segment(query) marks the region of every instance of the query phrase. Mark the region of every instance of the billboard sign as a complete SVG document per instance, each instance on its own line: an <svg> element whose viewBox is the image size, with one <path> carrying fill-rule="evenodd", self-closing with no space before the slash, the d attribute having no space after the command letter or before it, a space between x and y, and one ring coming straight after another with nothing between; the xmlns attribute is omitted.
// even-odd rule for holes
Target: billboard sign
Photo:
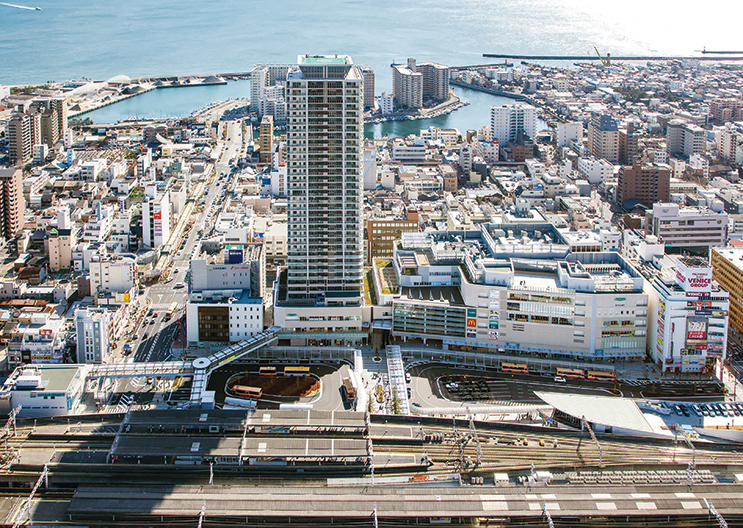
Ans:
<svg viewBox="0 0 743 528"><path fill-rule="evenodd" d="M705 340L707 333L707 327L705 319L701 319L687 318L687 340Z"/></svg>

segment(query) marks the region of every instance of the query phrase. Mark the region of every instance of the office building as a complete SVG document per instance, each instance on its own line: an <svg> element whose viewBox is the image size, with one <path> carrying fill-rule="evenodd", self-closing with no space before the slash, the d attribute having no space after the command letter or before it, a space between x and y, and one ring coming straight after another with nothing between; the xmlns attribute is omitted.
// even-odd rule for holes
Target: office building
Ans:
<svg viewBox="0 0 743 528"><path fill-rule="evenodd" d="M363 77L364 101L364 109L370 109L374 107L375 93L375 75L373 69L368 65L359 65L358 68L360 70Z"/></svg>
<svg viewBox="0 0 743 528"><path fill-rule="evenodd" d="M743 248L727 247L713 247L711 251L711 264L713 272L712 278L729 293L729 324L739 333L743 333Z"/></svg>
<svg viewBox="0 0 743 528"><path fill-rule="evenodd" d="M190 261L191 291L205 291L229 289L234 290L238 289L245 290L253 297L263 297L265 292L265 277L263 273L265 266L265 252L262 244L247 244L241 245L228 246L215 255L206 254Z"/></svg>
<svg viewBox="0 0 743 528"><path fill-rule="evenodd" d="M22 228L24 219L25 207L25 201L23 197L23 188L22 171L19 169L0 169L0 227L2 230L2 235L7 239L13 238Z"/></svg>
<svg viewBox="0 0 743 528"><path fill-rule="evenodd" d="M650 307L650 338L648 342L649 354L661 372L675 372L713 374L720 379L722 365L727 347L729 295L713 278L713 270L706 258L694 257L667 257L660 272L648 288Z"/></svg>
<svg viewBox="0 0 743 528"><path fill-rule="evenodd" d="M723 210L717 211L696 207L686 207L671 203L655 203L651 210L646 211L645 233L657 236L665 246L667 253L694 252L707 255L709 248L719 246L725 246L729 217Z"/></svg>
<svg viewBox="0 0 743 528"><path fill-rule="evenodd" d="M326 296L328 301L357 304L361 301L363 257L362 214L363 180L363 79L349 56L306 56L299 56L299 71L288 78L290 111L288 131L289 151L287 160L289 184L289 234L287 296L289 300L310 299Z"/></svg>
<svg viewBox="0 0 743 528"><path fill-rule="evenodd" d="M260 127L260 162L268 164L272 162L273 143L274 121L272 115L264 115L261 120Z"/></svg>
<svg viewBox="0 0 743 528"><path fill-rule="evenodd" d="M642 165L636 164L631 167L624 167L619 173L617 191L617 203L623 205L631 201L636 201L649 208L657 202L668 202L670 195L670 184L671 170L669 166L660 164Z"/></svg>
<svg viewBox="0 0 743 528"><path fill-rule="evenodd" d="M235 290L226 289L223 290L196 292L190 294L186 307L186 334L188 342L233 342L245 340L251 335L263 331L263 308L262 299L257 297L251 297L248 292L241 289Z"/></svg>
<svg viewBox="0 0 743 528"><path fill-rule="evenodd" d="M611 115L592 112L591 119L588 126L588 147L592 155L597 158L604 159L612 163L619 163L619 131L617 122Z"/></svg>
<svg viewBox="0 0 743 528"><path fill-rule="evenodd" d="M111 321L111 314L107 309L90 307L85 309L78 309L75 314L75 324L77 339L77 363L84 364L88 363L99 364L105 362L110 349L109 336L109 332Z"/></svg>
<svg viewBox="0 0 743 528"><path fill-rule="evenodd" d="M491 130L492 138L497 139L500 146L507 146L508 142L514 142L517 140L519 131L528 136L529 140L533 140L536 136L537 128L537 108L528 104L520 103L516 103L491 107Z"/></svg>
<svg viewBox="0 0 743 528"><path fill-rule="evenodd" d="M379 218L375 217L367 220L366 225L367 249L367 262L370 263L377 258L391 258L393 255L393 247L396 241L400 239L403 233L408 232L418 232L419 226L417 220L411 220L394 217L387 217Z"/></svg>
<svg viewBox="0 0 743 528"><path fill-rule="evenodd" d="M703 154L706 150L706 131L699 126L679 120L672 120L667 124L666 135L667 151L670 157L687 158L694 154Z"/></svg>

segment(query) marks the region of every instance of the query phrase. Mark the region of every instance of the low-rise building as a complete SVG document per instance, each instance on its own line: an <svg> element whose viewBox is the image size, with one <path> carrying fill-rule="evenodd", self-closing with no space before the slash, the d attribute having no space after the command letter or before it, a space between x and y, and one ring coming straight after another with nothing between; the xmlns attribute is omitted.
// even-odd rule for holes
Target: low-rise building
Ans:
<svg viewBox="0 0 743 528"><path fill-rule="evenodd" d="M44 366L25 366L16 368L5 382L0 392L0 412L7 414L14 408L21 407L18 417L25 418L60 416L77 413L78 406L85 387L86 367L82 365L46 365Z"/></svg>
<svg viewBox="0 0 743 528"><path fill-rule="evenodd" d="M697 207L686 207L671 203L654 203L652 210L646 211L646 234L652 234L659 238L661 242L665 244L667 252L673 253L694 250L707 254L710 247L725 246L729 216L723 211L714 211L710 209Z"/></svg>
<svg viewBox="0 0 743 528"><path fill-rule="evenodd" d="M226 289L196 292L190 294L186 307L186 324L187 340L192 343L197 342L232 342L241 341L256 333L263 331L263 300L259 297L251 297L248 292L241 289L237 290Z"/></svg>

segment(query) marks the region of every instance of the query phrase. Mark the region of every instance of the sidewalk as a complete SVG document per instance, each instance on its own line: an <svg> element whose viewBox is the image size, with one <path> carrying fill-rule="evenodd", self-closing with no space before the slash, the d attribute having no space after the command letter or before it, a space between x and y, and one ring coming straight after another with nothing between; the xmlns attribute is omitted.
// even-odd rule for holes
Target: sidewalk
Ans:
<svg viewBox="0 0 743 528"><path fill-rule="evenodd" d="M727 394L725 398L727 401L743 400L743 385L725 365L723 368L723 382L727 390Z"/></svg>

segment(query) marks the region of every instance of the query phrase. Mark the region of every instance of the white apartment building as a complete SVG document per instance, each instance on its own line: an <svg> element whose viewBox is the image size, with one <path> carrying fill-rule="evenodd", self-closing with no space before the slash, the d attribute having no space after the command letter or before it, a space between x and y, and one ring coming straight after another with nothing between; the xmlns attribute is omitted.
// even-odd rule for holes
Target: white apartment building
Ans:
<svg viewBox="0 0 743 528"><path fill-rule="evenodd" d="M694 154L700 154L706 152L706 131L699 126L678 120L673 120L668 123L666 133L667 151L670 157L688 157Z"/></svg>
<svg viewBox="0 0 743 528"><path fill-rule="evenodd" d="M119 255L94 255L91 260L90 265L90 280L91 292L95 294L100 293L123 293L131 291L137 282L137 269L136 260L131 257L126 257Z"/></svg>
<svg viewBox="0 0 743 528"><path fill-rule="evenodd" d="M707 250L711 247L726 245L727 232L729 217L724 211L715 211L706 208L692 207L685 207L678 204L666 203L655 203L652 210L646 211L646 233L654 235L668 248L679 250L698 248L703 248Z"/></svg>
<svg viewBox="0 0 743 528"><path fill-rule="evenodd" d="M473 163L473 147L468 143L461 143L459 151L459 161L460 167L465 175L468 175L472 171Z"/></svg>
<svg viewBox="0 0 743 528"><path fill-rule="evenodd" d="M153 158L153 154L151 149L145 148L137 159L137 176L141 178L145 176L152 163Z"/></svg>
<svg viewBox="0 0 743 528"><path fill-rule="evenodd" d="M167 243L170 237L171 231L171 211L169 195L169 191L157 192L154 186L148 186L146 189L146 195L145 200L142 204L143 232L143 245L150 248L158 248Z"/></svg>
<svg viewBox="0 0 743 528"><path fill-rule="evenodd" d="M77 363L84 364L99 364L104 362L108 356L110 349L109 333L111 321L111 314L107 309L90 307L83 309L78 309L75 313L75 324L77 335Z"/></svg>
<svg viewBox="0 0 743 528"><path fill-rule="evenodd" d="M583 124L580 122L571 122L569 123L561 123L557 125L557 142L558 148L566 147L570 146L571 141L575 141L581 144L583 137Z"/></svg>
<svg viewBox="0 0 743 528"><path fill-rule="evenodd" d="M614 165L603 159L598 159L594 157L588 158L579 158L577 170L581 174L592 184L601 183L614 176Z"/></svg>
<svg viewBox="0 0 743 528"><path fill-rule="evenodd" d="M375 190L377 183L377 151L372 144L364 148L364 161L363 172L364 190Z"/></svg>
<svg viewBox="0 0 743 528"><path fill-rule="evenodd" d="M712 268L706 258L694 257L680 257L673 259L666 257L661 272L648 288L650 303L650 338L648 342L649 353L661 372L710 373L721 379L722 363L726 355L728 327L729 295L712 277Z"/></svg>
<svg viewBox="0 0 743 528"><path fill-rule="evenodd" d="M497 139L500 145L505 145L510 141L516 139L518 131L521 130L533 140L535 139L537 130L537 108L528 104L520 103L514 103L505 105L491 107L491 131L493 139Z"/></svg>
<svg viewBox="0 0 743 528"><path fill-rule="evenodd" d="M108 237L111 231L114 219L114 208L109 205L102 205L99 201L96 206L96 210L94 215L90 217L84 226L82 240L89 242L102 242Z"/></svg>
<svg viewBox="0 0 743 528"><path fill-rule="evenodd" d="M104 159L94 159L81 164L80 176L82 180L95 182L103 179L103 176L109 163Z"/></svg>
<svg viewBox="0 0 743 528"><path fill-rule="evenodd" d="M409 59L407 65L399 64L392 65L393 81L393 94L395 101L395 107L400 108L416 109L422 107L423 103L423 74L416 71L415 59Z"/></svg>
<svg viewBox="0 0 743 528"><path fill-rule="evenodd" d="M476 155L482 158L487 164L492 165L498 163L499 159L499 144L497 140L496 141L478 140L473 143L473 147Z"/></svg>
<svg viewBox="0 0 743 528"><path fill-rule="evenodd" d="M395 110L394 103L394 95L392 95L382 92L378 100L378 104L381 112L384 115L392 114Z"/></svg>

